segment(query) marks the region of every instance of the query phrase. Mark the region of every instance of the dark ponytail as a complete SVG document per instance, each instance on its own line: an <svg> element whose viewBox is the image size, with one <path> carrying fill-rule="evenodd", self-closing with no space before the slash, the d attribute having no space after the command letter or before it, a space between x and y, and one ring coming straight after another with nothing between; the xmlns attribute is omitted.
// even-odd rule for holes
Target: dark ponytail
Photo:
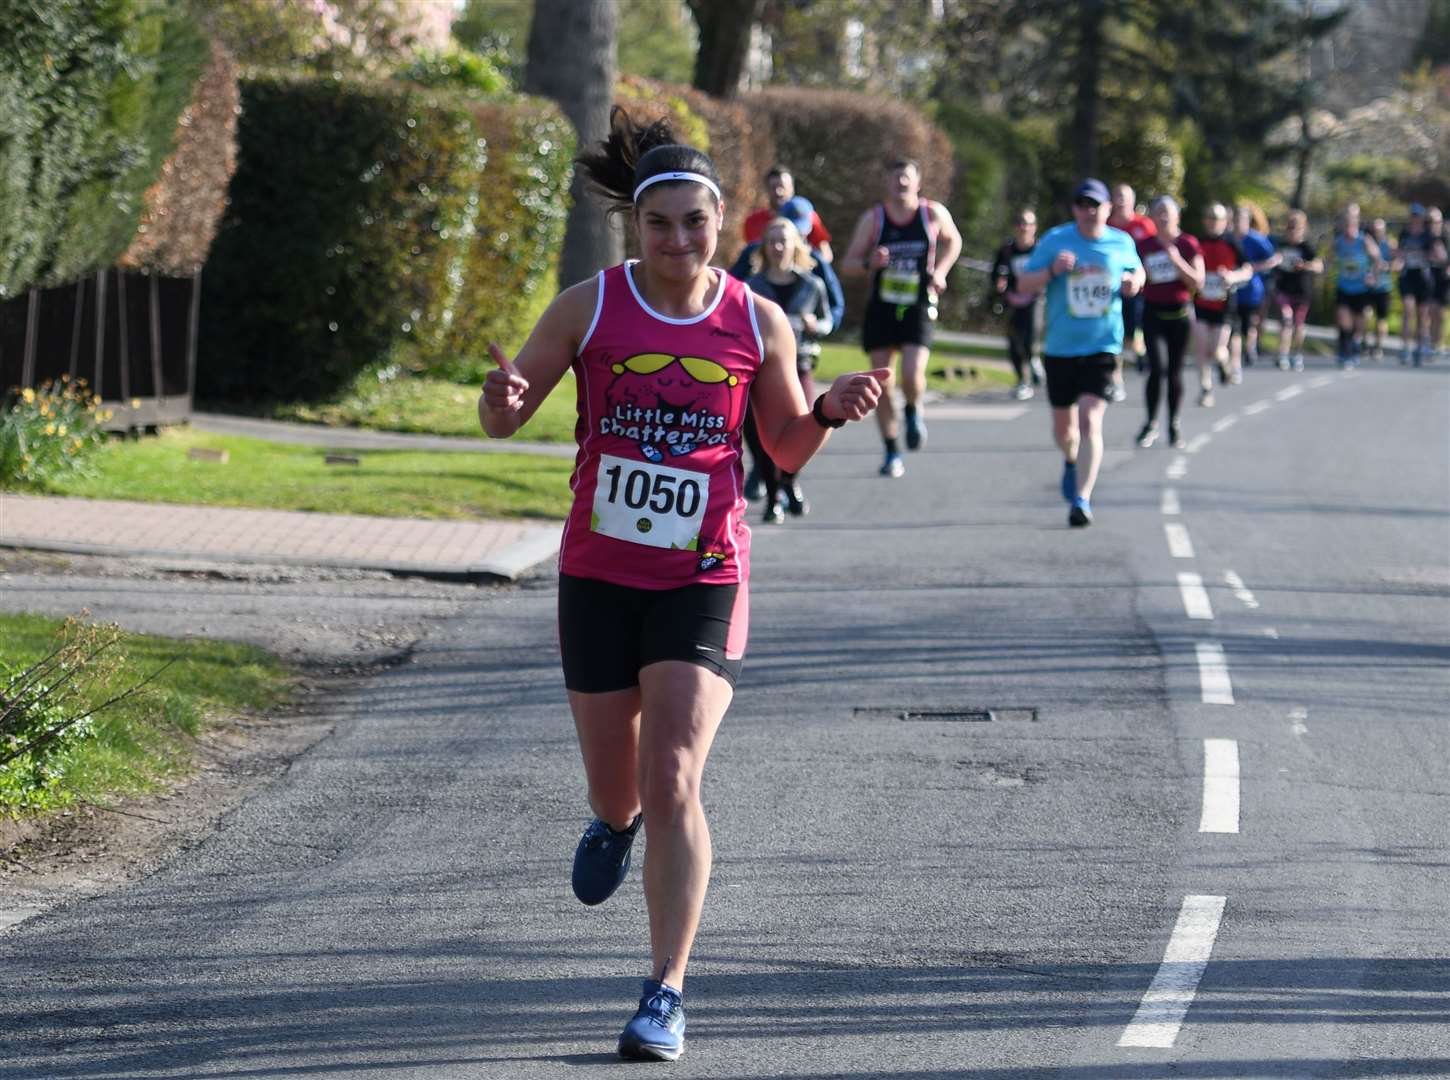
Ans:
<svg viewBox="0 0 1450 1080"><path fill-rule="evenodd" d="M636 123L623 107L616 105L610 109L610 132L603 141L587 147L574 159L591 191L604 202L610 214L627 213L633 209L635 188L650 176L673 171L700 173L719 185L719 177L711 159L701 151L677 142L667 119L662 118L646 126ZM660 186L689 181L661 181Z"/></svg>

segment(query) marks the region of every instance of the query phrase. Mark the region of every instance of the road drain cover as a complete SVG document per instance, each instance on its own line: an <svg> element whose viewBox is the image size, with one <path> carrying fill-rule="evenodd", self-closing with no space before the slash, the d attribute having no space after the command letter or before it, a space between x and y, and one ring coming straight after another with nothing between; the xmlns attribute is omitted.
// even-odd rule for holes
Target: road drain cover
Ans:
<svg viewBox="0 0 1450 1080"><path fill-rule="evenodd" d="M1035 722L1038 718L1036 708L1007 707L1001 708L936 709L878 707L856 707L852 713L858 717L907 721L956 722L982 723L989 722Z"/></svg>

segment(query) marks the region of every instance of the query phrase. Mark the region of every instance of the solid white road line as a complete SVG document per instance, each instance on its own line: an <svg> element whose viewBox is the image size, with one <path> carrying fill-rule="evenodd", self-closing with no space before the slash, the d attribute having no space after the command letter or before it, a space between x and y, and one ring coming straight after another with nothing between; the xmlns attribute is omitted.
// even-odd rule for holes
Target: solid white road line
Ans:
<svg viewBox="0 0 1450 1080"><path fill-rule="evenodd" d="M1215 422L1209 430L1213 433L1220 433L1227 430L1233 426L1239 421L1237 415L1227 415Z"/></svg>
<svg viewBox="0 0 1450 1080"><path fill-rule="evenodd" d="M1265 411L1272 407L1273 402L1267 399L1263 399L1252 403L1244 408L1244 415L1256 415Z"/></svg>
<svg viewBox="0 0 1450 1080"><path fill-rule="evenodd" d="M1190 454L1195 454L1210 442L1212 437L1210 433L1201 433L1187 443L1184 449L1185 453Z"/></svg>
<svg viewBox="0 0 1450 1080"><path fill-rule="evenodd" d="M1186 475L1188 466L1188 461L1187 457L1180 454L1176 456L1168 466L1165 474L1168 479L1181 479Z"/></svg>
<svg viewBox="0 0 1450 1080"><path fill-rule="evenodd" d="M1228 669L1222 645L1211 642L1198 642L1195 647L1200 679L1202 702L1206 704L1234 705L1234 698Z"/></svg>
<svg viewBox="0 0 1450 1080"><path fill-rule="evenodd" d="M1297 385L1292 385L1274 394L1275 401L1284 402L1298 396L1304 392L1304 387Z"/></svg>
<svg viewBox="0 0 1450 1080"><path fill-rule="evenodd" d="M1224 571L1224 581L1234 592L1235 597L1241 601L1245 606L1251 609L1256 609L1261 606L1252 592L1248 590L1242 578L1233 571Z"/></svg>
<svg viewBox="0 0 1450 1080"><path fill-rule="evenodd" d="M1240 777L1238 746L1236 740L1217 738L1204 739L1204 773L1203 798L1199 831L1207 833L1239 833Z"/></svg>
<svg viewBox="0 0 1450 1080"><path fill-rule="evenodd" d="M1175 516L1181 514L1181 508L1177 490L1173 488L1165 488L1162 495L1161 510L1162 514L1169 516Z"/></svg>
<svg viewBox="0 0 1450 1080"><path fill-rule="evenodd" d="M1180 592L1186 615L1189 619L1212 620L1214 616L1210 601L1199 574L1191 572L1180 572L1177 576Z"/></svg>
<svg viewBox="0 0 1450 1080"><path fill-rule="evenodd" d="M1211 954L1226 903L1224 896L1190 895L1185 897L1162 962L1136 1013L1118 1041L1120 1047L1172 1048L1193 999Z"/></svg>
<svg viewBox="0 0 1450 1080"><path fill-rule="evenodd" d="M1175 558L1194 558L1195 554L1187 528L1183 524L1175 522L1164 522L1164 530L1171 556Z"/></svg>

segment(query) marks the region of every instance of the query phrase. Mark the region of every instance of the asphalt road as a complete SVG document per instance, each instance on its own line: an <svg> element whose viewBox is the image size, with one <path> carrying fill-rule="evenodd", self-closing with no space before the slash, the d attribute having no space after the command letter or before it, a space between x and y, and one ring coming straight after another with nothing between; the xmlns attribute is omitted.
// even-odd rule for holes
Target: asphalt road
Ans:
<svg viewBox="0 0 1450 1080"><path fill-rule="evenodd" d="M8 1080L153 1077L522 1078L598 1076L1140 1080L1162 1077L1450 1077L1450 968L1446 876L1450 813L1450 387L1446 370L1372 369L1350 376L1322 368L1298 376L1260 369L1185 419L1193 452L1131 449L1139 407L1113 406L1095 526L1069 531L1043 402L991 411L939 409L903 481L881 480L873 431L847 428L804 476L815 512L782 528L757 527L750 658L705 781L718 862L688 983L689 1048L675 1066L617 1064L612 1041L632 1010L646 953L639 873L602 909L581 909L566 883L573 846L588 815L554 647L552 582L432 599L412 656L334 701L335 731L200 845L142 883L33 919L0 938L0 1074Z"/></svg>

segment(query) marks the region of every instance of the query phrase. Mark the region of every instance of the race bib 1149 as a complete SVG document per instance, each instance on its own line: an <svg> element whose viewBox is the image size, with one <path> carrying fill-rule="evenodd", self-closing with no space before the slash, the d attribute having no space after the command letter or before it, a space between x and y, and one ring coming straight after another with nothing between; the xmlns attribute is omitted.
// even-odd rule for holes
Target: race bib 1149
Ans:
<svg viewBox="0 0 1450 1080"><path fill-rule="evenodd" d="M596 480L591 527L593 531L625 541L653 547L696 550L709 495L709 474L601 454Z"/></svg>
<svg viewBox="0 0 1450 1080"><path fill-rule="evenodd" d="M1068 275L1066 284L1068 309L1073 318L1098 318L1107 314L1112 302L1113 290L1106 267L1099 265L1085 265L1079 264Z"/></svg>

